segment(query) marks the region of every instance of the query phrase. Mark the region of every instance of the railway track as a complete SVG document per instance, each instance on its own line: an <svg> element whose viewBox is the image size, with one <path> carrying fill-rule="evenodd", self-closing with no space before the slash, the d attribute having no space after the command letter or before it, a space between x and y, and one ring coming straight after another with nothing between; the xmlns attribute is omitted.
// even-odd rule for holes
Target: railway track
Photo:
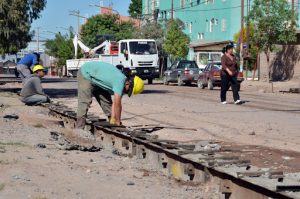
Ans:
<svg viewBox="0 0 300 199"><path fill-rule="evenodd" d="M255 153L268 152L263 148L252 148L248 146L238 146L227 142L201 140L187 143L183 143L172 140L161 140L151 132L164 128L164 126L137 126L133 127L115 126L110 125L105 121L101 120L93 115L89 115L86 121L86 129L91 131L94 135L96 139L91 145L101 144L112 147L116 150L118 154L128 156L135 156L149 162L156 168L160 170L165 174L173 177L179 180L195 183L204 184L210 182L211 186L217 186L224 199L254 199L281 198L285 199L300 198L300 168L292 171L267 168L262 168L257 165L251 156L256 157ZM57 103L44 106L49 109L49 115L50 115L63 121L66 128L73 129L75 125L76 117L76 112L62 104ZM56 137L66 135L53 132ZM295 158L300 158L300 154L294 154ZM77 145L80 145L79 140L75 141ZM88 149L95 150L90 145Z"/></svg>

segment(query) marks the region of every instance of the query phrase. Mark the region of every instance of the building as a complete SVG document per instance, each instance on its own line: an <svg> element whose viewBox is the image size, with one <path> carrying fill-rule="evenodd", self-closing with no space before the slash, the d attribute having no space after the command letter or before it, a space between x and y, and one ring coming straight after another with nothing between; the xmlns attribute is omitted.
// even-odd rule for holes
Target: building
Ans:
<svg viewBox="0 0 300 199"><path fill-rule="evenodd" d="M123 16L119 14L119 12L115 10L110 6L108 7L100 7L100 14L116 14L119 18L119 22L128 22L128 21L133 23L135 27L139 28L140 30L141 24L141 20L139 19L135 19L131 17L127 16Z"/></svg>
<svg viewBox="0 0 300 199"><path fill-rule="evenodd" d="M167 20L174 19L180 19L184 24L183 32L190 36L191 41L189 46L190 50L187 58L190 60L196 60L198 65L203 66L210 60L219 60L222 54L221 50L228 42L233 40L234 35L240 31L241 27L241 16L242 10L241 8L242 0L142 0L142 9L143 23L154 20L164 25ZM295 12L299 13L299 0L288 0L292 8L294 8ZM244 16L247 16L247 8L249 5L250 0L244 0ZM260 66L266 64L264 62L260 62ZM300 15L298 14L298 28ZM262 66L259 68L263 70Z"/></svg>
<svg viewBox="0 0 300 199"><path fill-rule="evenodd" d="M24 57L25 56L34 52L38 52L40 53L40 57L43 63L43 66L47 67L49 70L49 75L55 74L55 67L54 62L55 64L55 60L53 57L46 54L45 51L46 50L45 45L46 41L45 40L41 40L37 41L38 40L29 42L26 48L21 50L15 55L5 55L3 59L0 56L0 64L1 62L0 69L0 74L5 74L9 73L10 74L14 74L14 70L13 69L18 61Z"/></svg>
<svg viewBox="0 0 300 199"><path fill-rule="evenodd" d="M226 45L228 42L233 40L233 35L239 31L241 26L241 5L240 0L143 0L143 6L142 10L144 19L151 19L156 20L163 25L168 20L173 18L176 19L180 19L184 24L184 32L191 38L190 49L188 59L197 61L198 65L202 66L206 65L207 61L213 59L220 60L222 46Z"/></svg>

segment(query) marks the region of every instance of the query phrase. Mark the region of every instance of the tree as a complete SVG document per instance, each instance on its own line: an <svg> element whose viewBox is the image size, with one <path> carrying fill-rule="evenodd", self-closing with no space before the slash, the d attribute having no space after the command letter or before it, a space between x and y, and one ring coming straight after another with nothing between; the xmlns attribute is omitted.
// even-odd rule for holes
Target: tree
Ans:
<svg viewBox="0 0 300 199"><path fill-rule="evenodd" d="M163 46L164 34L164 30L160 24L156 22L150 22L152 23L147 23L147 24L143 26L141 32L137 36L138 38L147 39L152 39L156 40L156 41L160 54L164 54L163 51L162 44Z"/></svg>
<svg viewBox="0 0 300 199"><path fill-rule="evenodd" d="M132 0L129 6L129 10L128 11L131 17L136 18L138 18L142 13L142 0Z"/></svg>
<svg viewBox="0 0 300 199"><path fill-rule="evenodd" d="M119 16L114 14L104 14L102 15L97 15L92 17L88 19L87 23L83 25L80 33L81 39L84 43L85 44L91 48L97 46L105 40L106 39L101 39L98 37L105 35L111 35L116 40L133 38L137 30L136 29L131 22L120 22L119 20Z"/></svg>
<svg viewBox="0 0 300 199"><path fill-rule="evenodd" d="M248 68L246 68L246 70L250 69L251 71L254 67L254 65L256 61L257 57L257 55L259 51L256 45L252 43L252 41L249 42L249 47L251 47L247 50L249 50L248 55L250 57L246 57L247 55L248 54L243 55L248 59ZM249 27L249 38L252 38L254 34L254 28L253 24L250 24ZM241 31L240 31L234 35L234 41L235 43L239 43L240 35ZM248 40L246 38L247 27L244 27L243 34L243 41L244 41ZM237 53L235 54L239 55L240 49L240 45L237 45Z"/></svg>
<svg viewBox="0 0 300 199"><path fill-rule="evenodd" d="M73 30L74 29L70 28L69 33L65 35L62 35L59 33L56 34L54 39L50 40L47 40L45 45L46 49L46 53L50 55L51 56L53 56L58 59L57 64L59 68L64 65L66 64L66 60L68 59L72 59L74 56L74 51L73 42L72 40L74 36Z"/></svg>
<svg viewBox="0 0 300 199"><path fill-rule="evenodd" d="M17 53L21 49L26 48L28 42L31 41L32 35L30 31L32 21L40 17L40 12L45 8L46 4L46 0L0 0L0 44L0 54L8 53L13 54Z"/></svg>
<svg viewBox="0 0 300 199"><path fill-rule="evenodd" d="M287 44L296 41L296 17L295 13L291 8L287 1L283 0L254 0L252 8L247 19L254 25L254 30L253 37L250 38L250 41L257 46L260 52L264 52L267 58L268 74L266 74L267 79L268 83L270 79L270 63L269 65L270 57L270 53L276 49L276 44Z"/></svg>
<svg viewBox="0 0 300 199"><path fill-rule="evenodd" d="M190 41L190 38L183 32L181 27L183 27L182 22L178 20L170 20L170 21L167 26L167 30L164 43L163 48L170 56L173 61L177 59L187 58L186 57L188 53L188 45Z"/></svg>

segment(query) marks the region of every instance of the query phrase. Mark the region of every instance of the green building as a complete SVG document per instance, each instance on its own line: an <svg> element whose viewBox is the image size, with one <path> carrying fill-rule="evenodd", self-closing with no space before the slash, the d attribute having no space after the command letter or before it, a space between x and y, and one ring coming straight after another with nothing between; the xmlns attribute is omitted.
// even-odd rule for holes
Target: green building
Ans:
<svg viewBox="0 0 300 199"><path fill-rule="evenodd" d="M184 32L191 38L190 51L188 57L189 60L196 60L199 66L204 66L208 60L220 60L222 47L228 43L228 42L233 40L233 35L239 31L241 26L241 0L143 0L143 4L142 11L144 18L155 20L162 24L173 17L175 19L180 19L184 24ZM246 6L247 0L245 0L245 12L246 10Z"/></svg>
<svg viewBox="0 0 300 199"><path fill-rule="evenodd" d="M172 18L181 20L184 24L184 32L191 37L190 50L187 59L192 60L196 60L200 67L206 65L208 60L220 60L222 47L229 43L228 42L233 40L234 35L240 31L241 27L241 14L242 10L241 8L242 0L142 0L142 12L144 20L155 20L159 23L164 24L168 20ZM249 0L244 0L244 15L247 16L247 9L248 5L251 1ZM295 6L299 4L298 0L288 0L292 5L292 1L295 5ZM295 10L299 10L298 5Z"/></svg>

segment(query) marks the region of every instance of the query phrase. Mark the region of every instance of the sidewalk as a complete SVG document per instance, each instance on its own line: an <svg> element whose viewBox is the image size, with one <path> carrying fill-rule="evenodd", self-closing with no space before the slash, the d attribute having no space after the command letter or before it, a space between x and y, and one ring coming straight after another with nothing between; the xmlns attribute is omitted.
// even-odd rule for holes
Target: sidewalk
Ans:
<svg viewBox="0 0 300 199"><path fill-rule="evenodd" d="M271 93L272 91L272 83L257 81L245 80L241 85L241 90L250 91L257 91L265 93ZM287 92L292 88L300 88L300 80L292 80L290 81L285 81L277 82L273 82L273 92Z"/></svg>

